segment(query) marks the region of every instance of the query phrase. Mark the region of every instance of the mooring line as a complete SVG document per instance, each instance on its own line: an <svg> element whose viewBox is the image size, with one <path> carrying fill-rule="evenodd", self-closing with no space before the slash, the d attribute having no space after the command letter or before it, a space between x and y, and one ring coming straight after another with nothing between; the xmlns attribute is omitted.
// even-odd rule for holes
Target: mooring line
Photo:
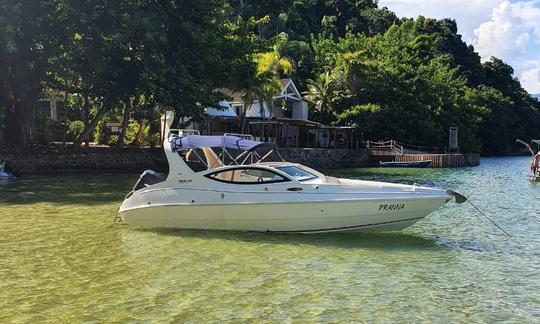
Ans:
<svg viewBox="0 0 540 324"><path fill-rule="evenodd" d="M446 192L451 195L454 196L456 203L460 204L466 202L467 202L477 211L494 225L498 228L509 237L513 237L512 236L494 221L489 217L475 205L469 200L470 196L466 197L463 195L453 190L447 188Z"/></svg>
<svg viewBox="0 0 540 324"><path fill-rule="evenodd" d="M477 211L482 215L494 225L498 228L509 237L512 237L512 235L511 235L500 226L483 212L475 205L468 199L466 201Z"/></svg>

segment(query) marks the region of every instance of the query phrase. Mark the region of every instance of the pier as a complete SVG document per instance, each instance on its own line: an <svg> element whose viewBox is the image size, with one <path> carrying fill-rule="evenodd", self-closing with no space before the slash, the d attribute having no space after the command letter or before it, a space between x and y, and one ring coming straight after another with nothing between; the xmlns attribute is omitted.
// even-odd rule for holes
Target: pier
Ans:
<svg viewBox="0 0 540 324"><path fill-rule="evenodd" d="M379 163L379 161L410 162L430 160L432 161L429 167L434 168L451 168L477 166L480 164L480 153L470 153L450 152L445 148L416 146L410 145L405 145L393 140L388 141L367 141L366 144L370 160L374 165Z"/></svg>
<svg viewBox="0 0 540 324"><path fill-rule="evenodd" d="M395 155L394 161L399 162L406 162L419 161L430 160L432 161L429 167L434 168L452 168L459 167L478 166L480 163L480 155L477 153L468 154L458 153L448 153L446 154L409 154Z"/></svg>

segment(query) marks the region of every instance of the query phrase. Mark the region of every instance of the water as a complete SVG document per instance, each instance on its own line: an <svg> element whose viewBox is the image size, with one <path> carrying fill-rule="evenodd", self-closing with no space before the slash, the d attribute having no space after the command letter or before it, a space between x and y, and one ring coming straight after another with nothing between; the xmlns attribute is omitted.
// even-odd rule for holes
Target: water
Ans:
<svg viewBox="0 0 540 324"><path fill-rule="evenodd" d="M508 239L467 205L448 204L414 226L402 232L376 234L276 235L248 233L137 229L124 225L112 225L112 219L125 193L133 184L138 175L119 175L33 176L0 187L0 322L182 321L205 322L252 320L267 320L271 322L325 321L484 322L501 321L538 322L540 315L540 186L527 181L528 158L483 158L481 167L449 170L365 169L334 171L334 175L450 187L471 196L471 200L514 236Z"/></svg>

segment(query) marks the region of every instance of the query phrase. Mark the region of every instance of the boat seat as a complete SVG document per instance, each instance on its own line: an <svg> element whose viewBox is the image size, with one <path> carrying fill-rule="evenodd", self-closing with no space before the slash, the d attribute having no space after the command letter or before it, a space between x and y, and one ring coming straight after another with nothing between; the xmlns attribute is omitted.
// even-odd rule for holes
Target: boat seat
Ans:
<svg viewBox="0 0 540 324"><path fill-rule="evenodd" d="M211 148L202 148L208 167L208 169L211 169L223 166L222 162L216 154Z"/></svg>

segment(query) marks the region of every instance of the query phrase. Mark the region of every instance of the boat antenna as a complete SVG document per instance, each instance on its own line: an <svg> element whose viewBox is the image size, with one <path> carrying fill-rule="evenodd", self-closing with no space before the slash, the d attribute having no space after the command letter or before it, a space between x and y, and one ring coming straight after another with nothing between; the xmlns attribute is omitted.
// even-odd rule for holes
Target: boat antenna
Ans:
<svg viewBox="0 0 540 324"><path fill-rule="evenodd" d="M510 234L494 221L489 217L479 208L471 202L468 198L463 195L456 192L450 189L445 190L456 199L456 203L460 204L464 202L468 202L475 210L483 216L490 222L505 234L509 237L513 236Z"/></svg>

